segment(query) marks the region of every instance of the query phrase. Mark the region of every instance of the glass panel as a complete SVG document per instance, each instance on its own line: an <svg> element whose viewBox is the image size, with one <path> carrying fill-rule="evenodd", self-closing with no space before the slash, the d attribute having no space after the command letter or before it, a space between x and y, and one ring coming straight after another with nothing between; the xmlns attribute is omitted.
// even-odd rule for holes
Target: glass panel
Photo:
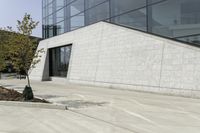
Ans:
<svg viewBox="0 0 200 133"><path fill-rule="evenodd" d="M46 33L45 34L46 31L45 26L43 24L42 26L42 37L45 38L47 37L45 37Z"/></svg>
<svg viewBox="0 0 200 133"><path fill-rule="evenodd" d="M53 15L51 15L47 17L48 19L48 25L53 25Z"/></svg>
<svg viewBox="0 0 200 133"><path fill-rule="evenodd" d="M115 18L114 17L114 22L120 24L127 26L133 27L138 29L146 31L146 8L145 8L135 11L119 16Z"/></svg>
<svg viewBox="0 0 200 133"><path fill-rule="evenodd" d="M49 32L49 37L53 37L53 27L49 27L49 31L48 34Z"/></svg>
<svg viewBox="0 0 200 133"><path fill-rule="evenodd" d="M183 2L181 5L181 24L200 24L200 1L198 0L192 0L194 1L190 0L192 1Z"/></svg>
<svg viewBox="0 0 200 133"><path fill-rule="evenodd" d="M54 1L52 0L46 0L49 2L47 3L52 3Z"/></svg>
<svg viewBox="0 0 200 133"><path fill-rule="evenodd" d="M77 14L83 11L84 9L84 0L78 0L70 4L70 16L76 15Z"/></svg>
<svg viewBox="0 0 200 133"><path fill-rule="evenodd" d="M45 6L42 10L42 16L43 18L46 17L46 8Z"/></svg>
<svg viewBox="0 0 200 133"><path fill-rule="evenodd" d="M87 20L86 18L87 24L91 24L99 21L104 20L108 18L109 18L109 2L105 2L107 3L104 3L88 10L86 12Z"/></svg>
<svg viewBox="0 0 200 133"><path fill-rule="evenodd" d="M193 34L199 34L200 32L200 7L199 9L200 1L198 0L169 0L156 5L149 7L149 25L151 29L150 30L154 33L170 37L174 37L187 36Z"/></svg>
<svg viewBox="0 0 200 133"><path fill-rule="evenodd" d="M60 21L64 20L64 8L56 12L56 22L60 22Z"/></svg>
<svg viewBox="0 0 200 133"><path fill-rule="evenodd" d="M74 30L84 26L84 14L82 13L76 16L72 17L70 22L71 24L70 30Z"/></svg>
<svg viewBox="0 0 200 133"><path fill-rule="evenodd" d="M200 4L200 0L58 0L42 0L43 10L42 14L43 18L42 24L47 27L43 29L43 33L45 37L50 37L57 34L61 34L67 31L73 30L102 20L107 20L116 23L121 24L132 27L142 30L146 31L147 29L146 25L148 25L148 33L150 32L161 35L174 38L185 41L195 43L199 43L200 25L200 10L199 6ZM148 7L148 17L146 14L146 9L141 7L146 6L146 1L148 1L148 4L155 4ZM87 10L83 14L84 8L85 3ZM64 6L67 2L68 6L64 8ZM110 8L111 8L111 19L110 16ZM109 5L109 1L111 2L111 7ZM54 29L52 25L57 23L54 27ZM54 12L56 8L57 12ZM147 17L148 19L148 24L147 23ZM65 20L63 19L68 18ZM137 9L141 8L143 9Z"/></svg>
<svg viewBox="0 0 200 133"><path fill-rule="evenodd" d="M192 36L191 34L191 36L176 38L179 40L191 43L195 44L200 45L200 35L194 35Z"/></svg>
<svg viewBox="0 0 200 133"><path fill-rule="evenodd" d="M67 46L61 47L50 49L49 53L50 55L50 76L66 77L67 75L70 59L71 52L71 48L72 46L71 45Z"/></svg>
<svg viewBox="0 0 200 133"><path fill-rule="evenodd" d="M64 33L64 21L61 22L57 24L56 25L56 29L57 35Z"/></svg>
<svg viewBox="0 0 200 133"><path fill-rule="evenodd" d="M64 7L64 1L66 0L56 0L56 10L60 9L60 8Z"/></svg>
<svg viewBox="0 0 200 133"><path fill-rule="evenodd" d="M42 21L42 25L46 25L46 19L43 19Z"/></svg>
<svg viewBox="0 0 200 133"><path fill-rule="evenodd" d="M146 6L146 0L111 0L112 6L111 5L112 12L112 16L114 16L128 11L140 8Z"/></svg>
<svg viewBox="0 0 200 133"><path fill-rule="evenodd" d="M148 4L152 4L157 3L163 1L167 1L165 0L148 0Z"/></svg>
<svg viewBox="0 0 200 133"><path fill-rule="evenodd" d="M67 0L67 4L71 3L72 2L77 0Z"/></svg>
<svg viewBox="0 0 200 133"><path fill-rule="evenodd" d="M42 0L42 6L45 7L46 5L46 0Z"/></svg>
<svg viewBox="0 0 200 133"><path fill-rule="evenodd" d="M108 1L106 0L86 0L86 9L90 8L99 4L105 1Z"/></svg>
<svg viewBox="0 0 200 133"><path fill-rule="evenodd" d="M51 4L47 6L48 10L48 15L49 15L53 13L53 4Z"/></svg>

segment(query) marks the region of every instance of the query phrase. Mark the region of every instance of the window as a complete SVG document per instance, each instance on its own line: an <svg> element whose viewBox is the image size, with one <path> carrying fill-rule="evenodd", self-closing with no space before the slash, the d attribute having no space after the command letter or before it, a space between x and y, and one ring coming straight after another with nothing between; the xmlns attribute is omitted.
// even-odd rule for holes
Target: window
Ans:
<svg viewBox="0 0 200 133"><path fill-rule="evenodd" d="M71 53L71 49L72 45L68 45L68 46L59 47L50 49L49 52L49 62L50 60L49 64L50 68L49 70L50 76L65 77L67 77L68 70L70 59Z"/></svg>
<svg viewBox="0 0 200 133"><path fill-rule="evenodd" d="M63 6L64 8L65 1L66 0L56 0L56 10L61 9Z"/></svg>
<svg viewBox="0 0 200 133"><path fill-rule="evenodd" d="M46 0L42 0L42 7L45 7L46 5Z"/></svg>
<svg viewBox="0 0 200 133"><path fill-rule="evenodd" d="M199 23L200 25L200 10L199 6L200 4L199 0L168 0L152 6L151 6L149 13L149 20L150 24L149 25L152 29L151 28L152 32L157 34L173 38L184 36L187 36L193 34L199 34L200 32Z"/></svg>
<svg viewBox="0 0 200 133"><path fill-rule="evenodd" d="M48 21L48 25L50 26L53 25L53 15L49 15L51 16L47 17Z"/></svg>
<svg viewBox="0 0 200 133"><path fill-rule="evenodd" d="M54 1L52 0L46 0L49 2L47 3L52 3Z"/></svg>
<svg viewBox="0 0 200 133"><path fill-rule="evenodd" d="M57 35L64 33L64 21L57 23L55 29L56 27L56 31Z"/></svg>
<svg viewBox="0 0 200 133"><path fill-rule="evenodd" d="M176 39L187 42L195 44L198 44L199 46L200 42L200 35L191 35L187 37L183 37L177 38Z"/></svg>
<svg viewBox="0 0 200 133"><path fill-rule="evenodd" d="M82 14L79 14L71 18L70 22L71 26L70 25L70 30L75 30L76 29L84 26L84 13L80 13Z"/></svg>
<svg viewBox="0 0 200 133"><path fill-rule="evenodd" d="M84 11L84 0L76 0L76 1L70 4L70 16L76 15L77 14L83 11Z"/></svg>
<svg viewBox="0 0 200 133"><path fill-rule="evenodd" d="M198 0L190 0L192 1L183 2L181 5L181 23L184 24L196 24L200 23L200 1Z"/></svg>
<svg viewBox="0 0 200 133"><path fill-rule="evenodd" d="M139 29L145 31L147 30L146 27L147 29L146 24L146 8L145 8L138 10L122 15L119 16L114 18L114 22L120 24L127 26L128 26Z"/></svg>
<svg viewBox="0 0 200 133"><path fill-rule="evenodd" d="M66 0L68 5L70 3L77 0Z"/></svg>
<svg viewBox="0 0 200 133"><path fill-rule="evenodd" d="M53 31L53 26L49 27L48 28L48 37L53 37L54 36Z"/></svg>
<svg viewBox="0 0 200 133"><path fill-rule="evenodd" d="M53 3L49 4L47 7L48 11L48 15L52 14L53 12Z"/></svg>
<svg viewBox="0 0 200 133"><path fill-rule="evenodd" d="M56 22L60 22L60 21L64 20L64 8L62 9L57 11L56 14Z"/></svg>
<svg viewBox="0 0 200 133"><path fill-rule="evenodd" d="M115 16L126 12L132 10L140 8L146 6L146 0L111 0L112 6L111 5L112 12L112 16Z"/></svg>
<svg viewBox="0 0 200 133"><path fill-rule="evenodd" d="M46 8L45 6L42 10L42 16L45 17L46 17Z"/></svg>
<svg viewBox="0 0 200 133"><path fill-rule="evenodd" d="M148 4L153 4L163 1L167 1L165 0L148 0Z"/></svg>
<svg viewBox="0 0 200 133"><path fill-rule="evenodd" d="M104 20L108 18L109 18L109 2L105 2L107 3L104 3L88 10L87 9L86 14L87 20L86 18L87 24L91 24L99 21Z"/></svg>
<svg viewBox="0 0 200 133"><path fill-rule="evenodd" d="M107 0L85 0L86 4L86 9L90 8L97 5L106 1L109 1Z"/></svg>

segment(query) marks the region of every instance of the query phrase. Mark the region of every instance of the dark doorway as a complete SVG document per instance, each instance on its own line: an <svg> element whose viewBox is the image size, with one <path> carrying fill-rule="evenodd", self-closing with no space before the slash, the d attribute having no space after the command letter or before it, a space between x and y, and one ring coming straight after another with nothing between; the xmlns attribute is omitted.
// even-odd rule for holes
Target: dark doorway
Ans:
<svg viewBox="0 0 200 133"><path fill-rule="evenodd" d="M49 49L49 74L50 76L61 77L67 77L67 76L69 65L70 60L71 52L72 45L68 45L66 46L58 47Z"/></svg>

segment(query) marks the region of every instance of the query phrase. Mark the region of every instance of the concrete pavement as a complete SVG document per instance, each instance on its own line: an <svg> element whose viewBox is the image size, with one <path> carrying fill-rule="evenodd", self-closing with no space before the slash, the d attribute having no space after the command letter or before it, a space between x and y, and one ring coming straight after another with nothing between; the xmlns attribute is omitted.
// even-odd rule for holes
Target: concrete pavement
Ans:
<svg viewBox="0 0 200 133"><path fill-rule="evenodd" d="M73 112L67 111L55 110L39 109L16 107L0 106L0 119L1 117L0 126L0 132L3 133L93 133L97 132L102 133L115 132L120 133L124 132L126 133L130 133L132 132L114 125L85 116Z"/></svg>
<svg viewBox="0 0 200 133"><path fill-rule="evenodd" d="M36 82L32 81L32 84L35 95L46 99L57 104L67 105L70 109L67 111L57 110L39 109L19 107L14 107L0 106L0 132L7 132L34 133L39 132L78 133L144 133L200 133L200 99L192 99L180 97L167 96L144 93L140 93L132 91L118 90L97 87L83 86L71 84L64 85L60 85L50 82ZM0 83L7 87L14 88L19 91L22 91L26 81L22 80L0 80Z"/></svg>

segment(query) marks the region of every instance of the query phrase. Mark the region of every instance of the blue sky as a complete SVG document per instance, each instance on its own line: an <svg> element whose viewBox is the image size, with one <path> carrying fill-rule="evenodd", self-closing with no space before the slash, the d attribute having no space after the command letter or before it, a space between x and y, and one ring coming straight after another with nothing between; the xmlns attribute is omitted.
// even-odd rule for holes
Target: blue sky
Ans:
<svg viewBox="0 0 200 133"><path fill-rule="evenodd" d="M16 30L17 20L21 20L23 17L25 13L30 13L34 20L35 20L40 22L38 26L33 32L33 36L36 36L41 37L42 35L42 14L41 1L43 0L0 0L0 27L5 27L9 26L13 27L14 30Z"/></svg>

